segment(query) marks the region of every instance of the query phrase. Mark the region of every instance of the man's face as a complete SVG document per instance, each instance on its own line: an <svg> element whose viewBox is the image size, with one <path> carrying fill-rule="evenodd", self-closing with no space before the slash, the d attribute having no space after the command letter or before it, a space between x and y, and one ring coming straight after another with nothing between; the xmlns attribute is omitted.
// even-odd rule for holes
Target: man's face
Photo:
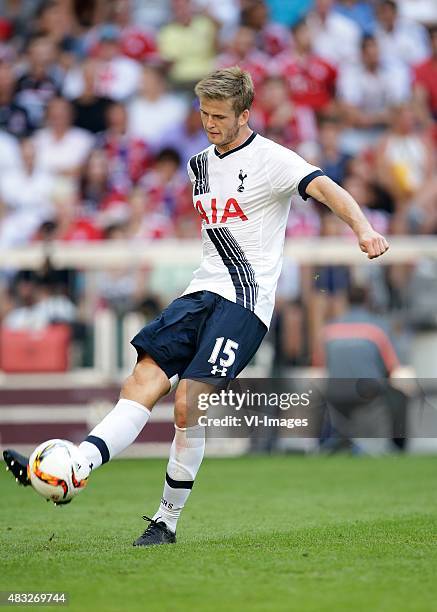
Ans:
<svg viewBox="0 0 437 612"><path fill-rule="evenodd" d="M396 8L389 4L382 3L379 8L378 13L377 11L379 21L386 30L392 31L395 25L397 16Z"/></svg>
<svg viewBox="0 0 437 612"><path fill-rule="evenodd" d="M365 66L371 69L376 68L379 64L379 50L377 42L373 40L368 40L364 46L362 52L362 59Z"/></svg>
<svg viewBox="0 0 437 612"><path fill-rule="evenodd" d="M238 137L240 129L247 123L246 110L241 116L237 117L232 107L232 100L228 99L224 100L215 100L203 97L200 101L200 112L203 126L210 142L215 145L220 147L230 144Z"/></svg>

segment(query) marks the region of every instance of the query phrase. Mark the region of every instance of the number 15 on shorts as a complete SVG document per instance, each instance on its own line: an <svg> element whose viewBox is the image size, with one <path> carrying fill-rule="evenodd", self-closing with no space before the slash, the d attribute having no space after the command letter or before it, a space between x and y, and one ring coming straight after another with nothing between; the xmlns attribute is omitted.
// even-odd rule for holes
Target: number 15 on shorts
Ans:
<svg viewBox="0 0 437 612"><path fill-rule="evenodd" d="M219 374L222 376L226 376L227 370L234 362L236 357L235 352L239 347L238 343L231 339L226 339L223 337L216 338L214 347L208 360L208 363L213 364L211 371L213 375ZM219 362L220 368L217 364L216 366L220 353L226 358L220 357Z"/></svg>

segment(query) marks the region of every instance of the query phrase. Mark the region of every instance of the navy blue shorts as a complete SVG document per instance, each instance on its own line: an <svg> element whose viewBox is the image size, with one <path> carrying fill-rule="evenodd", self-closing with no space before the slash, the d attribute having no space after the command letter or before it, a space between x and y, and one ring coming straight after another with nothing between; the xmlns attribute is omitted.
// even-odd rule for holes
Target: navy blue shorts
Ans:
<svg viewBox="0 0 437 612"><path fill-rule="evenodd" d="M214 384L234 379L250 361L257 350L268 329L253 312L214 293L207 291L199 291L176 299L154 320L147 325L130 341L136 349L139 357L147 353L152 357L173 383L178 379L205 380Z"/></svg>

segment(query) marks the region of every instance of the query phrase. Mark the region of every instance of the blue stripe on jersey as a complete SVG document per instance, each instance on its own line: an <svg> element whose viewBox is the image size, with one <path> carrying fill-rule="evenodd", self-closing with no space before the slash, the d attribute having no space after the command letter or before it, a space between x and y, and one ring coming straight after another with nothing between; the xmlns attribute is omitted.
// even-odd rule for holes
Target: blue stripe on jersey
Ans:
<svg viewBox="0 0 437 612"><path fill-rule="evenodd" d="M210 191L208 172L208 152L203 152L191 158L189 162L191 169L195 176L194 195L199 195L207 193Z"/></svg>
<svg viewBox="0 0 437 612"><path fill-rule="evenodd" d="M228 270L236 292L236 302L249 310L254 311L255 306L258 295L258 285L255 279L254 270L248 261L244 252L228 228L211 228L206 230L208 235L215 246L224 263Z"/></svg>
<svg viewBox="0 0 437 612"><path fill-rule="evenodd" d="M230 228L219 228L227 237L229 241L233 246L236 254L241 262L242 265L248 278L248 285L251 295L251 301L254 307L256 303L258 295L259 286L255 278L255 273L244 252L239 244L229 229Z"/></svg>
<svg viewBox="0 0 437 612"><path fill-rule="evenodd" d="M246 297L240 273L237 266L235 264L235 260L232 256L232 252L230 252L228 247L223 242L222 238L217 233L217 229L206 229L207 233L217 250L221 258L229 273L236 292L236 302L246 308Z"/></svg>

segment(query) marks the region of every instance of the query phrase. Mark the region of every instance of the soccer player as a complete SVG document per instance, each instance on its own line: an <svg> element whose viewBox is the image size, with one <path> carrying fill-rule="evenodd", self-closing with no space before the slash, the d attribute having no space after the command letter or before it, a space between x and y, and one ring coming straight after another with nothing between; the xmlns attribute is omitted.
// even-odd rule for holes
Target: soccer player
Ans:
<svg viewBox="0 0 437 612"><path fill-rule="evenodd" d="M255 94L250 75L236 66L214 72L195 85L203 125L211 145L189 160L188 173L193 186L193 205L202 220L203 253L201 263L184 294L175 300L153 321L144 327L131 341L138 354L137 365L122 386L120 398L113 410L94 428L80 447L93 470L115 457L133 442L146 424L156 402L177 386L175 397L175 434L167 467L162 498L159 506L144 532L133 544L139 546L174 543L178 519L189 496L203 457L205 445L204 427L186 421L193 400L199 392L209 393L219 382L227 382L238 376L256 352L268 328L274 306L274 295L281 267L286 223L292 195L299 193L305 201L309 196L325 204L354 230L361 250L371 259L382 255L389 248L385 238L373 230L356 201L318 168L311 165L292 151L255 133L249 126L250 108ZM27 459L12 450L5 450L4 455L7 465L19 482L29 484L26 473Z"/></svg>

